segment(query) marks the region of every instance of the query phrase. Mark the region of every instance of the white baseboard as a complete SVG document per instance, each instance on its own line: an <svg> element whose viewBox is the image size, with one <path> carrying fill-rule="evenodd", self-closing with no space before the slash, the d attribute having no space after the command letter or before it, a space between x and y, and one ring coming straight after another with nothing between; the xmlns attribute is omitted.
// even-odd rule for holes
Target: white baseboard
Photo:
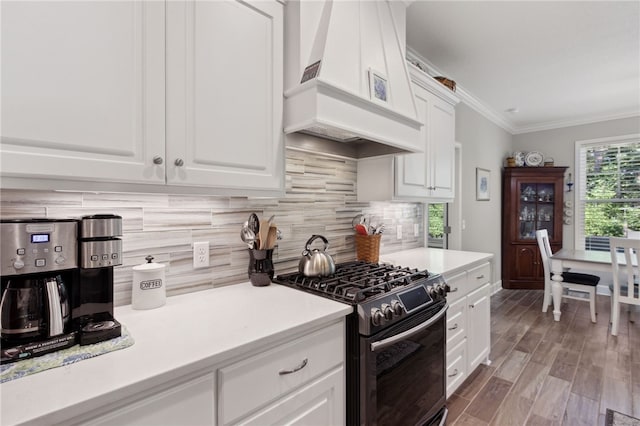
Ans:
<svg viewBox="0 0 640 426"><path fill-rule="evenodd" d="M490 288L491 290L491 295L495 294L500 291L502 290L502 284L501 280L491 284Z"/></svg>

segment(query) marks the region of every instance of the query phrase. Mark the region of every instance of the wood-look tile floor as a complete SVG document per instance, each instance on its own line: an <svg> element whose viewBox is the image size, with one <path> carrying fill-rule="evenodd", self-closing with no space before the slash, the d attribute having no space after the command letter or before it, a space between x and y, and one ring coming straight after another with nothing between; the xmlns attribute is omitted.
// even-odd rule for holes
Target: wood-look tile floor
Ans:
<svg viewBox="0 0 640 426"><path fill-rule="evenodd" d="M448 425L589 425L604 425L606 408L611 409L640 418L640 309L633 307L627 314L626 305L622 306L620 331L618 337L610 335L610 301L608 296L597 296L597 324L590 323L589 303L576 300L563 300L561 321L553 321L552 305L545 314L541 312L543 295L541 290L502 290L491 297L491 365L480 365L446 402L449 409Z"/></svg>

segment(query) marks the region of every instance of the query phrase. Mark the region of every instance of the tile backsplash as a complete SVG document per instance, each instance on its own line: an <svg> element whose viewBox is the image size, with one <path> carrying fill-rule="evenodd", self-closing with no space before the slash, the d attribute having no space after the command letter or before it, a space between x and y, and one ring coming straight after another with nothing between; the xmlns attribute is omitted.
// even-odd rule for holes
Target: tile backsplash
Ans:
<svg viewBox="0 0 640 426"><path fill-rule="evenodd" d="M351 220L357 213L366 213L384 223L387 231L381 238L381 253L424 246L424 205L419 203L365 203L356 201L356 161L286 149L286 195L282 198L229 197L161 194L34 191L2 189L0 193L0 217L5 218L21 218L40 217L63 218L102 213L113 213L123 217L123 265L115 268L115 305L123 305L131 303L132 267L142 263L147 255L152 255L156 262L166 264L167 296L249 281L247 275L248 258L247 247L240 239L240 229L252 211L264 218L275 215L274 221L284 234L273 253L276 274L294 271L308 238L315 233L323 235L330 241L329 252L337 263L355 259L355 246ZM192 269L192 246L195 241L208 241L210 248L210 267L202 269ZM396 227L402 224L403 234L401 240L396 237ZM414 224L419 224L419 237L414 237Z"/></svg>

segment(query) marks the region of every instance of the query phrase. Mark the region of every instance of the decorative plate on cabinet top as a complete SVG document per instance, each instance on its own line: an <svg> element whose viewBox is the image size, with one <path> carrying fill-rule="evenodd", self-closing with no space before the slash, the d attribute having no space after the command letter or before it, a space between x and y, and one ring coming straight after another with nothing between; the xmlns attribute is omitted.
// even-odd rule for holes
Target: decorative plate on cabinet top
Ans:
<svg viewBox="0 0 640 426"><path fill-rule="evenodd" d="M519 167L523 166L525 165L524 154L523 152L518 151L513 153L513 157L515 160L515 165Z"/></svg>
<svg viewBox="0 0 640 426"><path fill-rule="evenodd" d="M526 154L525 159L525 164L528 166L539 166L543 161L543 155L539 152L535 151L531 151Z"/></svg>

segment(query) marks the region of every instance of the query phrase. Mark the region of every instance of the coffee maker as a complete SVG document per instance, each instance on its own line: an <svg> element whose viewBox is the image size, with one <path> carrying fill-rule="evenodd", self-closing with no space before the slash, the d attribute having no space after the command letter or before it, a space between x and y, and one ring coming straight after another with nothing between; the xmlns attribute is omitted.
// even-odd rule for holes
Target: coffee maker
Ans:
<svg viewBox="0 0 640 426"><path fill-rule="evenodd" d="M122 232L121 217L113 215L95 215L76 219L4 219L0 221L0 280L1 284L0 317L1 344L0 363L12 362L44 354L72 346L77 343L90 344L120 336L122 327L113 316L113 267L121 264L122 242L117 238Z"/></svg>
<svg viewBox="0 0 640 426"><path fill-rule="evenodd" d="M78 339L81 346L111 339L121 335L121 324L113 317L113 267L121 265L122 247L122 241L117 237L122 235L122 218L118 215L100 215L84 216L79 223L79 286L72 292L72 320L79 333Z"/></svg>

